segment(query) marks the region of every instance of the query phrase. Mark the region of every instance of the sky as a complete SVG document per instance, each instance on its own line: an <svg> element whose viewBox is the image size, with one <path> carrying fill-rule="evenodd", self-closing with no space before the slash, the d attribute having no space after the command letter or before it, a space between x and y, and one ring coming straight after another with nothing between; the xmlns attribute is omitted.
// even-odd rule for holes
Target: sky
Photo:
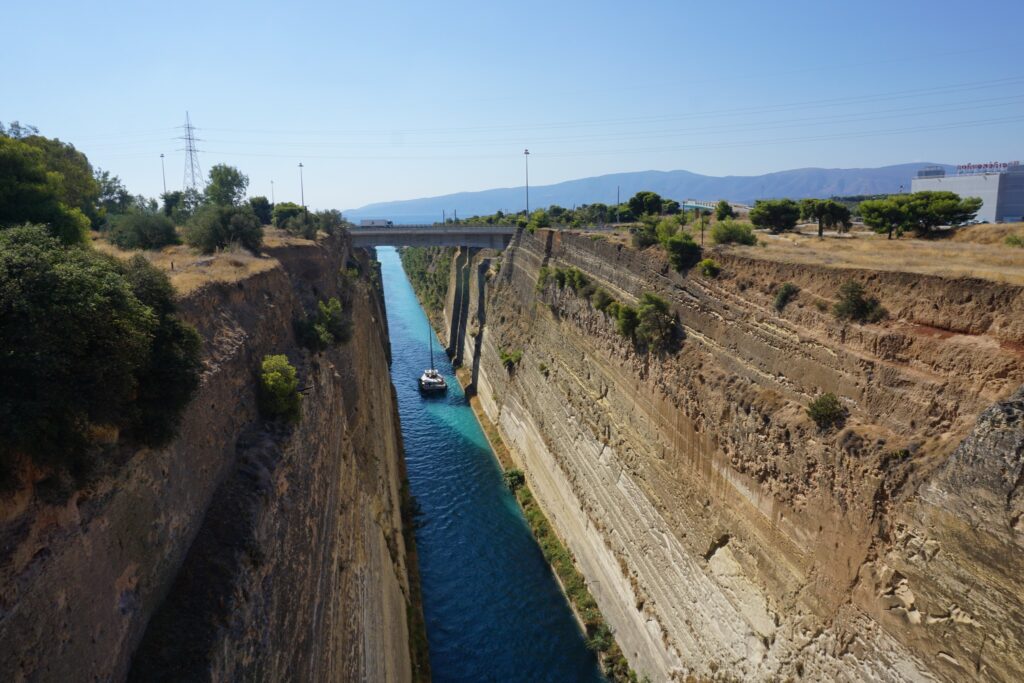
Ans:
<svg viewBox="0 0 1024 683"><path fill-rule="evenodd" d="M197 129L202 171L219 162L236 166L250 178L249 194L299 202L301 161L305 200L312 208L355 208L368 203L524 184L524 148L529 148L530 186L614 172L683 169L708 175L750 175L801 167L868 167L919 161L954 163L1024 158L1024 61L1018 56L1024 5L1020 0L807 2L727 0L716 2L654 1L375 2L163 2L104 1L12 3L2 13L0 121L37 125L42 134L71 142L97 166L120 176L131 192L157 197L163 190L160 155L164 154L167 190L182 189L185 161L181 137L187 111Z"/></svg>

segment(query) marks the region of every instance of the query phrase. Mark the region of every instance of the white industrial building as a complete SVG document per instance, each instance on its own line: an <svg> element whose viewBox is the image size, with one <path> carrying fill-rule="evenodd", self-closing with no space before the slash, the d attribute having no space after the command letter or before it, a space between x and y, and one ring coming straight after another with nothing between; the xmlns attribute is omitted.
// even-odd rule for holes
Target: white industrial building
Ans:
<svg viewBox="0 0 1024 683"><path fill-rule="evenodd" d="M937 167L923 168L911 182L911 191L952 191L962 197L981 197L983 204L975 219L992 223L1001 222L1011 222L1024 220L1024 167L1018 162L994 162L983 164L965 164L958 166L956 175L947 175L944 169Z"/></svg>

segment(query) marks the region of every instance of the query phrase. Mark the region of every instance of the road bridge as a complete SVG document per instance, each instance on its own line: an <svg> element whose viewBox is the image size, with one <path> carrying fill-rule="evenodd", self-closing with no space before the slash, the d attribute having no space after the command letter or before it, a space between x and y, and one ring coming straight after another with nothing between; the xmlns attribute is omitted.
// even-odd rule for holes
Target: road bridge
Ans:
<svg viewBox="0 0 1024 683"><path fill-rule="evenodd" d="M509 226L467 225L396 225L391 227L370 226L366 227L354 226L349 228L353 247L402 246L416 246L421 247L432 246L504 249L509 243L518 228Z"/></svg>

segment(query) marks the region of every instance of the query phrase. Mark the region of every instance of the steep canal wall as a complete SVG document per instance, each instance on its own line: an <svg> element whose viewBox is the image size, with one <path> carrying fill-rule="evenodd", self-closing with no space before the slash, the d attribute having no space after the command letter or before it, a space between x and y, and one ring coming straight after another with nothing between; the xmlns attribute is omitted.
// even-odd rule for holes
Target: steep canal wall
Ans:
<svg viewBox="0 0 1024 683"><path fill-rule="evenodd" d="M0 589L0 678L12 681L125 680L412 680L430 675L424 651L410 652L412 623L421 622L415 588L415 562L402 515L405 473L396 406L389 376L388 343L379 283L365 254L351 253L343 238L315 243L294 240L265 250L273 266L236 282L210 281L180 301L182 316L197 327L204 340L204 368L200 390L185 414L178 438L165 449L122 453L123 464L60 501L43 495L40 486L3 495L0 518L3 539ZM256 374L263 355L282 353L298 368L303 395L301 421L293 428L267 425L256 408ZM353 324L350 342L314 355L296 345L292 323L331 295L342 299ZM345 266L356 266L361 275L340 277Z"/></svg>
<svg viewBox="0 0 1024 683"><path fill-rule="evenodd" d="M715 250L722 272L716 279L674 272L658 247L641 251L569 233L523 233L483 271L483 253L465 258L467 307L445 311L449 329L466 328L462 362L487 414L497 426L541 505L571 551L633 667L655 680L708 678L906 681L1016 680L1024 669L1024 589L1021 584L1024 505L1024 393L1024 290L1002 283L769 262L742 248ZM648 353L617 333L614 321L580 293L540 274L573 267L617 300L634 306L646 291L663 297L678 320L678 346L669 352ZM829 311L840 285L850 278L862 283L890 312L888 321L864 326L840 322ZM826 392L836 393L848 413L844 425L821 431L805 413L809 401ZM799 286L797 298L779 312L774 295L784 281Z"/></svg>

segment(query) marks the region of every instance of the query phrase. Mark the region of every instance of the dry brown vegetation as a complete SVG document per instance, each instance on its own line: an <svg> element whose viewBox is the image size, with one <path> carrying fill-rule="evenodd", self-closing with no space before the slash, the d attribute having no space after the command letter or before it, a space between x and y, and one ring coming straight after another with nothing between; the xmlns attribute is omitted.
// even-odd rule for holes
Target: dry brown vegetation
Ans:
<svg viewBox="0 0 1024 683"><path fill-rule="evenodd" d="M237 282L258 273L269 270L278 265L278 261L265 255L257 256L239 247L234 247L205 256L187 245L168 246L158 251L136 251L122 250L109 242L101 236L94 233L93 244L98 251L124 258L140 252L152 263L168 274L175 289L181 295L187 295L208 282ZM273 248L290 244L308 243L307 240L291 236L277 229L266 228L264 234L264 246Z"/></svg>

